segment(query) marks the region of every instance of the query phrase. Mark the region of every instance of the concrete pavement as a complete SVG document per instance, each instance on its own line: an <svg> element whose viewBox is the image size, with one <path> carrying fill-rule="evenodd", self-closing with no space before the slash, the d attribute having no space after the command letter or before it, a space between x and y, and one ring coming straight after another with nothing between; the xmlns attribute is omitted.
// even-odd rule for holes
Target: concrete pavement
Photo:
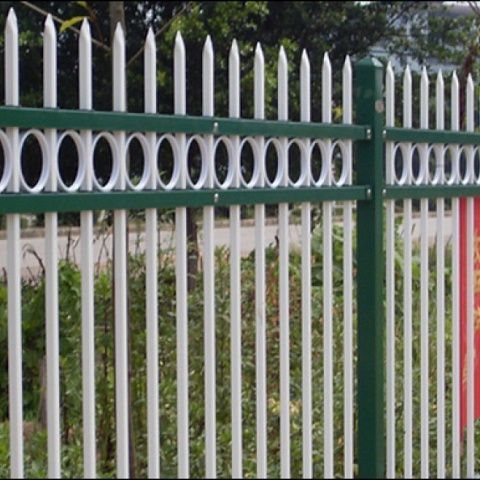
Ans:
<svg viewBox="0 0 480 480"><path fill-rule="evenodd" d="M22 233L21 243L22 255L22 271L24 275L34 274L38 269L45 256L45 246L42 229L31 230L26 228ZM79 228L70 229L71 236L68 236L67 229L59 228L58 247L58 255L60 259L68 257L78 263L81 261ZM93 240L95 262L104 263L112 254L112 242L113 236L111 230L96 231ZM245 256L255 248L255 228L252 221L243 221L241 235L241 252ZM214 237L216 246L228 246L230 241L228 222L217 222ZM171 226L165 225L159 227L159 240L162 248L175 247L175 239ZM145 233L141 231L129 233L129 247L132 252L136 249L145 250ZM270 219L265 227L265 241L267 245L274 243L279 227ZM0 239L0 273L6 272L7 264L7 242L3 234ZM289 237L291 245L300 245L301 237L301 225L291 225L289 231ZM434 243L436 232L436 218L430 217L428 223L430 245ZM420 232L420 218L414 217L412 235L414 240L419 238ZM447 242L450 237L451 233L451 222L449 217L446 217L444 227ZM202 248L202 230L199 226L199 244Z"/></svg>

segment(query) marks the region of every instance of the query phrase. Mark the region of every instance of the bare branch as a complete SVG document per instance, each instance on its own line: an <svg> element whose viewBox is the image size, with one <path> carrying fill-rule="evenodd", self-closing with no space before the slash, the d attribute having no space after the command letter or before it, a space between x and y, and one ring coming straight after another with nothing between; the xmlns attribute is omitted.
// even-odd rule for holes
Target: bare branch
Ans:
<svg viewBox="0 0 480 480"><path fill-rule="evenodd" d="M478 16L480 16L480 6L477 1L469 1L467 2L470 7L474 13Z"/></svg>
<svg viewBox="0 0 480 480"><path fill-rule="evenodd" d="M155 38L156 38L164 32L165 32L167 28L171 25L171 23L185 12L193 2L189 1L187 4L164 25L155 33ZM126 68L127 68L141 55L145 48L145 42L144 45L132 56L128 62L127 61Z"/></svg>
<svg viewBox="0 0 480 480"><path fill-rule="evenodd" d="M24 1L19 2L29 8L45 16L46 16L50 13L30 2ZM92 43L109 52L111 51L111 48L96 39L92 38ZM64 24L64 20L54 15L51 15L53 20L60 24ZM72 26L66 27L73 31L78 35L80 34L80 30Z"/></svg>

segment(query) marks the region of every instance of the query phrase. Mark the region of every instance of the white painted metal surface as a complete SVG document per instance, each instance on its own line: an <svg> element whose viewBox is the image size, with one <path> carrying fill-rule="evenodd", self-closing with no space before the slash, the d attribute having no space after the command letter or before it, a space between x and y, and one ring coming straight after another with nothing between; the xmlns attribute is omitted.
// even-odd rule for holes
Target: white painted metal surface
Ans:
<svg viewBox="0 0 480 480"><path fill-rule="evenodd" d="M242 349L241 282L241 217L240 206L234 205L229 208L230 220L230 260L231 264L230 273L231 302L230 306L231 324L230 332L231 352L231 389L232 443L232 476L236 478L243 478L242 413ZM237 42L233 41L229 55L229 117L234 118L240 118L240 58ZM232 178L232 186L237 189L240 185L240 136L235 136L231 138L232 144L232 160L234 167Z"/></svg>
<svg viewBox="0 0 480 480"><path fill-rule="evenodd" d="M281 451L280 455L281 463L281 478L290 478L290 357L289 278L289 252L290 248L288 231L289 219L289 203L281 203L279 207L278 217L279 231L279 284L280 324L280 382L281 428L280 439ZM286 54L282 46L279 53L278 64L278 120L288 120L288 67ZM287 138L282 138L279 143L278 162L280 173L280 186L288 187Z"/></svg>
<svg viewBox="0 0 480 480"><path fill-rule="evenodd" d="M255 284L256 356L256 389L257 401L256 405L257 437L257 478L267 478L267 431L266 352L266 315L265 280L265 236L263 227L265 223L265 205L256 203L254 212L255 224ZM264 119L265 87L264 57L261 45L257 44L255 51L254 66L254 118L259 119ZM258 173L256 186L260 188L265 187L265 172L264 163L260 158L260 152L264 151L265 140L260 137L255 141L256 149L254 157Z"/></svg>
<svg viewBox="0 0 480 480"><path fill-rule="evenodd" d="M81 211L81 233L80 237L81 245L82 303L82 374L84 437L84 474L86 478L96 478L96 435L95 382L95 348L94 327L95 323L94 300L94 267L93 244L93 211ZM92 109L92 52L90 27L88 21L83 20L79 42L79 107L88 110ZM92 156L92 131L86 130L81 132L82 143L84 147L85 163L85 173L83 181L83 191L91 191L93 187L93 168L91 160Z"/></svg>
<svg viewBox="0 0 480 480"><path fill-rule="evenodd" d="M344 202L343 213L344 230L343 235L343 264L344 300L343 304L344 312L344 337L343 341L344 371L344 436L345 440L344 463L344 478L354 478L354 446L355 442L354 435L354 414L355 410L354 387L354 350L354 318L353 314L354 304L353 257L354 226L353 215L353 202ZM342 85L343 101L343 124L352 124L353 94L352 70L350 59L347 55L343 70L343 81ZM343 161L343 168L346 173L345 184L350 186L353 182L353 174L352 141L346 140Z"/></svg>
<svg viewBox="0 0 480 480"><path fill-rule="evenodd" d="M333 271L332 206L332 202L324 202L322 206L323 210L323 296L324 308L323 331L324 367L324 478L334 478L334 430L333 420L334 416L333 395L333 280ZM332 74L330 61L327 54L325 54L322 69L322 121L328 123L332 121ZM329 155L324 160L323 168L325 172L325 185L332 186L332 140L325 140L325 148Z"/></svg>
<svg viewBox="0 0 480 480"><path fill-rule="evenodd" d="M279 465L272 465L269 439L271 390L269 383L270 318L267 313L266 210L262 203L254 207L255 306L255 385L242 384L242 258L247 228L241 226L241 205L229 206L230 320L231 475L236 478L244 477L244 388L255 388L256 477L265 478L278 466L281 478L291 478L298 461L292 450L293 434L292 342L301 340L301 472L304 478L322 475L355 477L355 254L354 202L344 202L340 210L330 201L321 205L323 262L320 278L323 287L321 321L312 322L312 256L312 204L302 203L299 242L292 241L291 209L287 203L278 204L279 306L279 400ZM460 430L460 384L459 201L453 198L451 210L443 199L437 200L434 221L428 200L420 200L420 220L416 224L412 200L403 200L402 238L399 242L394 200L386 200L386 477L460 477L464 468L469 477L475 474L474 415L474 335L473 286L468 290L468 423L463 457ZM109 132L58 132L52 129L21 132L15 127L0 131L6 171L0 179L0 192L104 191L210 189L306 187L340 187L353 184L353 148L352 141L203 135ZM224 380L217 375L216 300L215 207L203 207L202 255L203 285L205 476L217 477L221 439L217 422L217 386ZM127 210L114 212L115 349L116 463L118 478L130 476L128 337L128 263ZM160 238L156 208L145 211L146 293L146 382L148 477L161 477L162 428L159 410L159 333L162 327L158 309L158 259ZM7 215L10 466L11 477L24 477L20 215ZM95 346L93 211L81 214L82 339L83 466L86 479L97 477ZM176 377L177 477L191 477L189 378L189 336L187 269L187 209L179 206L175 211L176 312ZM45 217L46 293L45 323L47 342L48 477L61 478L62 447L60 433L59 330L58 239L57 212L50 212ZM458 167L448 179L444 166L447 151L458 156L457 146L386 143L385 184L390 185L478 182L471 168L462 180ZM10 10L5 30L5 102L12 107L19 104L18 35L15 13ZM79 39L79 109L92 110L92 40L88 23L84 20ZM44 29L44 106L56 109L56 33L50 16ZM117 25L113 48L113 111L126 112L125 42L123 30ZM157 113L157 70L155 36L150 29L146 37L144 64L145 113ZM292 339L290 255L297 242L301 247L301 339ZM174 114L187 115L185 45L179 32L174 45ZM209 36L204 43L202 79L203 117L215 116L214 47ZM43 170L37 185L27 186L19 161L26 136L35 136L42 150ZM74 183L67 187L58 174L57 159L60 144L69 135L78 147L79 173ZM229 55L229 117L240 118L241 71L239 47L233 41ZM254 59L254 119L265 119L265 61L261 45L257 43ZM111 181L102 187L93 172L93 150L102 137L110 143L113 161ZM278 53L278 121L289 120L289 66L284 48ZM311 121L311 65L305 50L300 63L300 120ZM139 185L134 186L127 170L128 144L136 137L144 149L145 172ZM326 53L322 65L322 122L332 123L333 87L331 62ZM352 124L353 104L352 66L347 56L342 73L342 124ZM160 181L157 160L160 143L166 141L173 148L175 168L170 181ZM389 64L386 73L386 127L395 126L395 74ZM403 127L413 126L412 76L407 66L403 80ZM420 78L420 128L429 129L429 78L425 70ZM445 130L444 84L441 72L436 79L436 129ZM187 156L194 141L199 147L203 169L197 184L189 177ZM253 152L255 171L250 183L242 176L240 157L247 142ZM458 78L452 77L451 130L460 130ZM312 337L320 331L323 369L313 382ZM215 154L222 143L228 153L228 173L222 183L215 173ZM342 265L335 265L333 253L336 246L334 213L342 212ZM301 175L296 183L289 177L289 151L294 145L300 152ZM473 131L474 82L469 77L466 97L467 130ZM473 259L473 200L468 201L468 259ZM265 164L267 149L276 151L277 176L269 179ZM334 296L334 274L341 267L343 301L340 307ZM314 148L322 152L322 171L315 177L311 166ZM452 266L452 306L444 304L447 291L446 266ZM340 322L343 336L341 349L335 351L334 330ZM435 225L435 272L431 266L431 224ZM396 292L398 256L401 260L403 288ZM334 152L341 152L341 172L334 171ZM323 405L313 405L316 387L322 390ZM445 238L451 212L451 247ZM420 286L420 305L413 304L413 293ZM473 261L469 263L469 285L474 285ZM451 408L453 430L444 428ZM436 338L436 359L430 358L434 334ZM414 171L413 156L418 155L421 169ZM340 378L334 358L342 355ZM340 389L343 394L343 406L334 401ZM473 166L474 149L464 151ZM335 421L340 416L343 421L340 437ZM337 466L339 448L343 459L343 470ZM452 372L445 369L451 349ZM450 247L452 252L451 265L446 264ZM403 356L394 353L403 344ZM412 230L420 224L419 238ZM436 301L435 313L430 305L433 297ZM313 441L321 435L321 448ZM436 443L436 457L429 452Z"/></svg>
<svg viewBox="0 0 480 480"><path fill-rule="evenodd" d="M211 478L216 478L216 371L215 338L215 283L214 272L215 268L214 245L214 206L206 206L203 210L204 247L203 251L204 267L204 304L205 372L205 417L206 445L206 477ZM214 56L212 42L208 36L203 49L203 116L214 116ZM207 188L214 188L213 173L214 166L213 147L213 135L206 135L204 139L207 157L205 159L207 171L205 184Z"/></svg>
<svg viewBox="0 0 480 480"><path fill-rule="evenodd" d="M48 452L48 474L50 478L61 478L60 442L60 401L59 362L59 309L58 286L58 273L57 269L58 259L56 247L57 243L57 221L58 213L48 211L45 215L45 241L46 255L45 264L46 274L45 307L46 326L47 404ZM57 106L57 91L56 73L57 69L56 46L56 33L52 18L49 14L45 23L44 34L44 48L43 52L44 62L43 72L44 76L44 106L52 108ZM42 161L47 164L48 172L46 186L47 191L53 192L57 191L57 176L56 131L48 128L44 133L47 149L47 154Z"/></svg>
<svg viewBox="0 0 480 480"><path fill-rule="evenodd" d="M177 307L177 411L178 437L178 478L189 478L189 419L188 396L189 389L188 360L188 310L187 299L188 295L187 288L187 215L186 208L177 207L175 212L176 234L176 285ZM180 33L176 34L174 54L174 77L175 81L174 98L174 110L176 114L186 114L186 55L184 43ZM182 189L186 188L186 135L181 133L176 135L179 156L177 160L180 172L177 186Z"/></svg>
<svg viewBox="0 0 480 480"><path fill-rule="evenodd" d="M452 296L452 377L453 381L452 390L452 440L452 469L454 478L460 478L461 474L461 448L460 421L460 388L462 375L460 371L460 272L459 260L460 254L460 212L459 199L455 197L452 201L452 282L453 287ZM458 78L455 72L452 77L451 100L452 121L451 128L454 131L458 131L460 126L460 120L459 116L460 106L460 91ZM455 152L458 152L458 147Z"/></svg>
<svg viewBox="0 0 480 480"><path fill-rule="evenodd" d="M312 457L312 357L311 353L312 347L312 320L311 315L312 309L311 264L310 260L311 256L311 204L306 202L301 205L302 247L302 405L302 435L303 447L302 454L303 478L313 478ZM311 103L311 69L307 52L303 50L300 69L301 121L308 122L311 117L310 107ZM302 165L308 165L308 158L306 153L310 148L310 142L305 139L302 154ZM309 175L305 175L304 185L308 187L311 183Z"/></svg>
<svg viewBox="0 0 480 480"><path fill-rule="evenodd" d="M386 230L385 234L386 250L386 478L395 478L396 458L396 417L395 404L396 396L395 392L396 380L396 357L395 352L396 330L395 297L395 200L386 200ZM394 126L395 116L395 78L392 66L389 61L386 72L386 127ZM386 185L394 185L394 166L395 150L393 142L386 142Z"/></svg>
<svg viewBox="0 0 480 480"><path fill-rule="evenodd" d="M128 296L127 237L127 210L114 210L114 259L115 307L115 380L116 414L116 436L117 476L123 478L129 478L129 420L128 413L129 409L128 346L128 309L127 300ZM113 45L113 110L122 112L126 111L125 44L124 32L119 22L115 29ZM116 151L111 153L118 155L119 167L119 172L115 188L119 190L126 190L126 151L125 144L126 136L125 132L115 132L115 139Z"/></svg>
<svg viewBox="0 0 480 480"><path fill-rule="evenodd" d="M407 199L403 201L404 223L404 253L403 251L404 272L404 387L404 478L412 478L413 420L413 373L412 356L413 350L412 346L413 338L412 315L412 241L411 237L412 225L412 199ZM407 65L404 76L403 115L403 126L409 129L412 125L412 82L410 70ZM412 154L412 149L410 145L407 145L404 154L404 161L408 162L408 169L405 184L412 184L412 175L411 166L409 162Z"/></svg>
<svg viewBox="0 0 480 480"><path fill-rule="evenodd" d="M420 264L420 279L421 299L420 304L421 370L420 378L421 406L420 411L421 427L421 474L424 479L429 477L429 399L429 346L430 342L429 335L429 256L428 233L428 199L422 198L420 202L421 227ZM420 128L428 129L429 125L429 80L425 67L421 75L420 108ZM417 148L420 155L420 167L423 171L417 182L424 184L428 184L428 144L418 144Z"/></svg>
<svg viewBox="0 0 480 480"><path fill-rule="evenodd" d="M446 384L445 377L445 254L444 231L445 203L444 199L440 199L436 200L437 220L436 257L437 293L436 297L437 309L437 313L436 317L437 325L437 390L436 394L437 410L437 478L445 478L445 469L446 465L445 452L445 388ZM439 130L444 130L444 83L441 70L437 75L436 90L436 128ZM442 147L434 149L436 162L435 167L435 172L431 172L441 185L444 183L445 179L443 164L444 151Z"/></svg>
<svg viewBox="0 0 480 480"><path fill-rule="evenodd" d="M149 240L146 245L146 288L147 316L146 320L147 338L147 381L148 437L148 473L150 478L160 478L160 455L159 394L159 363L158 358L159 354L158 341L159 336L158 315L158 247L157 209L146 209L146 236ZM157 69L155 37L153 31L149 29L146 40L144 60L145 92L145 113L156 113L157 109ZM149 148L150 168L148 186L153 191L156 187L157 164L155 152L156 142L156 135L150 131L146 136Z"/></svg>
<svg viewBox="0 0 480 480"><path fill-rule="evenodd" d="M7 269L9 282L8 287L8 377L10 436L10 470L12 478L23 478L23 464L24 460L23 449L23 396L22 373L22 323L21 304L22 300L21 283L20 219L20 214L7 215L7 246L8 250ZM17 19L13 9L9 9L5 31L5 71L10 73L5 79L5 104L12 106L19 106L19 52ZM10 141L10 150L5 156L11 165L11 175L8 187L8 192L19 192L20 188L19 133L18 128L7 128L6 133Z"/></svg>
<svg viewBox="0 0 480 480"><path fill-rule="evenodd" d="M467 254L467 347L467 360L466 364L467 376L467 418L466 441L467 469L467 477L473 477L475 473L475 438L474 429L475 389L475 337L474 312L474 299L475 293L474 270L475 259L474 244L475 235L474 212L475 207L473 197L467 198L467 246L466 250ZM474 123L474 87L471 75L469 75L467 80L466 91L466 102L465 106L466 114L466 131L473 131ZM465 147L467 163L466 183L473 183L473 173L470 168L473 166L473 147Z"/></svg>

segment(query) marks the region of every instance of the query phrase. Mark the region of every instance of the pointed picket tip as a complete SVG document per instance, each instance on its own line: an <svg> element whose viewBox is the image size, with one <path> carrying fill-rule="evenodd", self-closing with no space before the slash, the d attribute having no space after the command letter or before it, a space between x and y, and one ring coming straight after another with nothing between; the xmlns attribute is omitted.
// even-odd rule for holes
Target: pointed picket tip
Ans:
<svg viewBox="0 0 480 480"><path fill-rule="evenodd" d="M85 19L84 19L81 27L79 39L79 105L81 109L92 109L92 51L91 34L89 22ZM87 182L89 186L91 184Z"/></svg>
<svg viewBox="0 0 480 480"><path fill-rule="evenodd" d="M310 62L308 54L305 48L302 53L301 60L300 70L308 77L310 76Z"/></svg>
<svg viewBox="0 0 480 480"><path fill-rule="evenodd" d="M147 32L145 43L144 58L144 85L145 90L144 94L145 98L145 110L149 113L154 113L156 104L156 51L155 38L152 27L150 27Z"/></svg>
<svg viewBox="0 0 480 480"><path fill-rule="evenodd" d="M180 31L177 31L176 35L175 36L175 48L180 48L184 49L184 43L183 38Z"/></svg>
<svg viewBox="0 0 480 480"><path fill-rule="evenodd" d="M146 41L147 45L149 42L151 45L153 41L154 43L155 37L152 27L149 27L147 33L146 37Z"/></svg>
<svg viewBox="0 0 480 480"><path fill-rule="evenodd" d="M255 51L254 64L254 70L263 70L264 66L264 60L263 51L261 47L260 43L257 43Z"/></svg>
<svg viewBox="0 0 480 480"><path fill-rule="evenodd" d="M6 27L5 31L10 31L13 33L17 34L18 32L18 25L17 18L15 12L13 8L10 8L9 11L7 18Z"/></svg>
<svg viewBox="0 0 480 480"><path fill-rule="evenodd" d="M470 73L467 78L467 87L469 88L473 88L474 86L473 79L471 73Z"/></svg>
<svg viewBox="0 0 480 480"><path fill-rule="evenodd" d="M123 46L125 41L123 28L120 22L117 22L117 24L114 33L114 45L116 44L120 44Z"/></svg>
<svg viewBox="0 0 480 480"><path fill-rule="evenodd" d="M55 28L52 16L51 14L48 14L45 23L45 28L47 28L55 30Z"/></svg>
<svg viewBox="0 0 480 480"><path fill-rule="evenodd" d="M286 120L288 117L288 67L286 54L282 45L280 48L278 62L278 118L281 120Z"/></svg>
<svg viewBox="0 0 480 480"><path fill-rule="evenodd" d="M56 42L56 32L53 20L51 14L48 14L47 18L44 25L44 41L45 43L50 41L55 42Z"/></svg>
<svg viewBox="0 0 480 480"><path fill-rule="evenodd" d="M91 38L91 31L89 23L87 19L83 19L80 31L80 38L84 38L88 40L92 39Z"/></svg>
<svg viewBox="0 0 480 480"><path fill-rule="evenodd" d="M422 69L422 73L421 76L423 82L428 81L428 75L426 67L424 66Z"/></svg>
<svg viewBox="0 0 480 480"><path fill-rule="evenodd" d="M437 86L443 88L444 82L442 71L440 68L437 75Z"/></svg>
<svg viewBox="0 0 480 480"><path fill-rule="evenodd" d="M233 40L230 50L229 57L229 115L232 117L240 117L240 58L238 46L236 40Z"/></svg>
<svg viewBox="0 0 480 480"><path fill-rule="evenodd" d="M209 36L208 34L204 43L204 50L207 49L212 49L213 51L213 46L211 38L210 34Z"/></svg>
<svg viewBox="0 0 480 480"><path fill-rule="evenodd" d="M288 63L286 53L282 45L280 48L278 62L278 71L280 75L282 75L286 76L288 73Z"/></svg>
<svg viewBox="0 0 480 480"><path fill-rule="evenodd" d="M386 68L385 75L386 81L389 82L393 84L395 81L395 76L393 68L391 62L389 61Z"/></svg>
<svg viewBox="0 0 480 480"><path fill-rule="evenodd" d="M352 70L351 60L349 55L346 55L345 61L344 64L344 71L348 71L350 73Z"/></svg>
<svg viewBox="0 0 480 480"><path fill-rule="evenodd" d="M212 69L213 67L213 58L214 54L213 50L213 46L210 35L207 35L207 37L204 44L203 51L203 60L212 63Z"/></svg>
<svg viewBox="0 0 480 480"><path fill-rule="evenodd" d="M458 77L456 71L454 71L452 75L451 83L452 95L453 96L455 96L459 91L459 82Z"/></svg>
<svg viewBox="0 0 480 480"><path fill-rule="evenodd" d="M407 65L404 72L404 85L411 84L412 79L411 75L411 71L409 65Z"/></svg>
<svg viewBox="0 0 480 480"><path fill-rule="evenodd" d="M309 65L310 63L308 53L306 49L303 49L301 57L301 63L304 64L304 63Z"/></svg>
<svg viewBox="0 0 480 480"><path fill-rule="evenodd" d="M330 75L331 75L331 64L328 53L326 52L325 52L323 60L323 64L322 68L323 74Z"/></svg>
<svg viewBox="0 0 480 480"><path fill-rule="evenodd" d="M428 76L427 72L426 67L423 67L421 77L421 85L424 89L428 88L429 79Z"/></svg>
<svg viewBox="0 0 480 480"><path fill-rule="evenodd" d="M145 49L144 58L153 63L155 62L156 58L156 51L155 36L151 27L149 27L146 37L145 42Z"/></svg>
<svg viewBox="0 0 480 480"><path fill-rule="evenodd" d="M255 58L261 58L263 61L263 51L260 43L258 42L257 42L255 50Z"/></svg>
<svg viewBox="0 0 480 480"><path fill-rule="evenodd" d="M238 45L236 40L234 39L232 42L231 48L230 49L229 56L231 61L239 61L239 50Z"/></svg>
<svg viewBox="0 0 480 480"><path fill-rule="evenodd" d="M147 32L146 38L145 41L145 56L149 58L153 55L154 57L152 58L155 58L156 53L155 36L153 32L153 29L150 27Z"/></svg>

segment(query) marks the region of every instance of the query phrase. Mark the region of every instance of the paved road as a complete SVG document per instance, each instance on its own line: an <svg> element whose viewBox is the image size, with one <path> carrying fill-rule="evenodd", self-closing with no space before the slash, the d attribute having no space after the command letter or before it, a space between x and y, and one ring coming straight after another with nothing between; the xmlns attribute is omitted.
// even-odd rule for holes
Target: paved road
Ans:
<svg viewBox="0 0 480 480"><path fill-rule="evenodd" d="M35 273L40 266L40 260L45 259L45 242L42 237L37 236L21 239L22 257L22 273L28 276L30 272ZM65 236L58 236L58 258L71 258L77 262L81 261L80 243L78 234L71 237ZM103 262L112 255L112 234L96 234L93 239L94 245L94 257L96 262ZM254 249L255 234L253 226L242 226L241 249L242 254L246 255ZM129 233L129 247L131 251L138 249L142 251L145 247L145 232ZM229 228L216 228L214 237L216 246L229 245ZM165 248L169 246L173 248L175 244L174 236L171 230L166 230L159 229L159 235L160 245ZM7 240L0 240L0 272L7 268ZM274 242L278 229L277 225L266 225L265 230L265 240L267 245ZM298 244L300 240L300 227L291 225L290 232L291 241ZM200 249L202 244L202 234L200 230L199 235Z"/></svg>
<svg viewBox="0 0 480 480"><path fill-rule="evenodd" d="M45 259L45 243L41 236L21 238L22 256L22 273L28 276L30 272L36 272L40 264L38 259ZM58 252L59 258L66 258L66 255L80 263L80 248L78 235L73 235L70 239L64 235L60 235L58 241ZM112 234L96 234L94 238L94 260L104 262L112 253ZM254 249L255 233L253 224L242 225L241 246L241 252L245 255L249 253ZM225 226L216 227L214 238L217 246L229 245L229 229ZM136 248L143 250L145 246L144 233L129 233L129 247L133 252ZM174 237L171 230L165 229L159 229L160 244L165 247L169 246L174 247ZM7 269L7 240L0 240L0 275ZM275 237L279 231L277 225L265 225L265 240L267 245L275 242ZM291 245L299 245L301 238L301 228L297 225L291 225L289 232ZM430 243L434 242L436 231L436 222L435 218L429 218ZM420 231L419 220L414 218L413 225L413 238L418 239ZM447 240L450 236L450 218L445 218L445 229ZM202 234L200 229L199 242L201 248L202 242Z"/></svg>

